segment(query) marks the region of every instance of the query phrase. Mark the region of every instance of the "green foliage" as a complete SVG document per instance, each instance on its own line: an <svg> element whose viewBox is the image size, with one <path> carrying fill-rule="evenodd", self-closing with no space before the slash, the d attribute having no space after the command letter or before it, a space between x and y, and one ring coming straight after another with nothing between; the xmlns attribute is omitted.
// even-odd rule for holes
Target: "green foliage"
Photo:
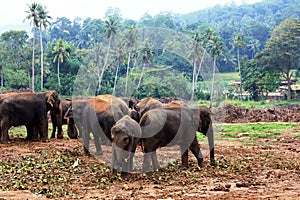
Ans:
<svg viewBox="0 0 300 200"><path fill-rule="evenodd" d="M232 50L238 45L240 55L251 59L264 47L273 29L277 39L281 37L287 38L285 42L281 43L284 49L298 37L298 27L293 25L293 20L288 20L284 24L293 29L282 28L274 29L286 19L292 18L299 19L300 2L293 0L273 2L264 2L248 5L244 4L240 6L233 4L222 6L216 6L212 8L184 15L173 15L169 13L161 13L155 16L146 14L139 20L125 20L121 18L120 10L111 8L107 10L105 20L88 18L84 19L76 18L72 21L65 17L59 17L49 25L51 17L43 5L36 3L29 4L25 19L30 21L34 29L34 37L38 37L38 29L44 29L39 38L44 45L45 54L44 82L47 89L57 89L63 94L69 95L72 90L73 81L80 66L84 65L88 70L93 69L93 78L103 74L103 87L101 93L112 91L112 77L104 76L104 74L115 76L117 57L120 58L120 72L116 78L117 83L122 83L127 66L130 72L142 74L138 71L130 69L143 65L143 59L137 52L145 47L143 43L146 38L158 49L153 49L154 54L150 60L159 66L170 66L190 82L193 80L193 65L192 58L187 56L189 51L197 50L200 56L195 63L199 64L201 53L199 49L205 48L215 58L214 66L218 66L219 71L234 71L237 65L236 52ZM35 69L35 83L39 83L41 79L41 49L36 39L34 44L25 31L9 31L0 35L0 64L2 71L1 82L3 87L31 87L30 80L33 80L30 64L33 47L36 51L33 61ZM172 95L172 91L168 91L169 85L151 88L145 81L149 79L155 81L159 80L141 75L148 88L139 88L136 92L136 96L145 96L151 94L158 96L167 95ZM250 82L247 86L255 98L257 89L256 81L252 77L257 75L252 69L253 65L247 65L251 68L249 76L242 81ZM206 99L210 97L206 89L199 89L195 87L195 96L199 99ZM130 34L143 37L132 37L124 32L125 27L135 27L141 33ZM10 72L18 70L21 74L21 83L17 84L13 82L15 75ZM296 55L289 58L293 61L299 59L295 44L292 51L285 51L290 55ZM231 39L236 36L237 41L244 41L243 45L234 44ZM127 44L118 50L116 44L123 43L126 38ZM96 61L97 53L106 61ZM103 52L93 50L100 44ZM192 48L192 34L197 45ZM166 80L173 81L172 75L168 74ZM102 73L98 72L104 65L106 69ZM203 77L201 72L198 77L201 83ZM297 65L291 65L291 69L297 69ZM259 79L266 81L261 83L268 85L267 79ZM138 76L130 74L135 81ZM266 91L273 91L269 88L262 88ZM269 52L275 52L275 48L271 51L268 43ZM272 62L264 62L272 67ZM25 85L25 73L28 77ZM281 53L278 58L285 58ZM268 66L259 64L260 68ZM107 46L107 40L112 44ZM70 53L68 57L63 52ZM275 33L282 32L281 36ZM58 63L60 69L57 73ZM62 43L67 45L62 47ZM279 63L285 63L286 60Z"/></svg>
<svg viewBox="0 0 300 200"><path fill-rule="evenodd" d="M160 66L150 69L146 71L143 79L142 80L142 85L133 92L133 96L140 99L142 98L151 96L156 98L167 97L179 97L185 99L190 99L191 91L189 82L183 74L179 74L173 71L171 67ZM138 83L138 77L140 77L140 73L138 72L133 74L131 81Z"/></svg>
<svg viewBox="0 0 300 200"><path fill-rule="evenodd" d="M24 70L17 70L9 69L5 69L3 70L5 82L6 87L9 88L18 89L25 88L27 87L29 82L29 78L26 71Z"/></svg>
<svg viewBox="0 0 300 200"><path fill-rule="evenodd" d="M263 68L264 70L273 71L271 72L277 71L281 73L283 77L288 83L288 99L292 98L291 97L291 93L290 82L294 74L290 72L293 69L299 69L300 49L300 44L299 40L300 36L300 20L296 18L292 18L284 21L275 29L273 31L271 37L266 44L265 48L259 53L258 58L259 63Z"/></svg>
<svg viewBox="0 0 300 200"><path fill-rule="evenodd" d="M260 97L268 96L268 92L276 91L274 90L279 86L280 82L280 75L277 71L265 70L261 68L262 67L258 65L256 60L248 60L247 62L243 62L244 64L242 65L241 74L242 74L243 86L244 90L250 93L252 99L256 101L260 99Z"/></svg>

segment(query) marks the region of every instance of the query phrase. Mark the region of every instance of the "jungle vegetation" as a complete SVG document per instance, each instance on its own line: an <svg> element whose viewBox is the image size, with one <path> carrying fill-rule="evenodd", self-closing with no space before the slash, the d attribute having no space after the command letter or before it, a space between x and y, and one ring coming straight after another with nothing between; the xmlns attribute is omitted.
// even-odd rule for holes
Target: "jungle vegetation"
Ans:
<svg viewBox="0 0 300 200"><path fill-rule="evenodd" d="M187 99L195 97L208 100L214 94L211 91L219 78L213 75L218 72L238 72L243 86L242 90L249 91L254 99L275 90L281 79L289 81L296 77L300 64L300 2L296 0L264 0L259 3L252 4L216 6L208 9L182 15L170 13L163 13L153 16L146 14L137 21L123 18L119 8L109 8L104 16L96 19L89 18L83 19L79 18L69 19L63 16L53 20L46 6L34 2L30 4L24 14L24 23L30 23L33 32L11 30L0 34L0 85L2 89L13 89L30 88L36 91L55 89L62 95L71 96L75 89L79 95L110 93L138 98L153 96L158 98L166 96L179 96ZM209 83L206 83L205 70L210 72Z"/></svg>

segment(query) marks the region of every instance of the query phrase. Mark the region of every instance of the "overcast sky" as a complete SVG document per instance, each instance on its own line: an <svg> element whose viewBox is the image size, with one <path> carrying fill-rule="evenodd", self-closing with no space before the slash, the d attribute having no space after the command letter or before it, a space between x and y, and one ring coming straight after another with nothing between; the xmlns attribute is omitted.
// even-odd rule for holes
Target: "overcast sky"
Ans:
<svg viewBox="0 0 300 200"><path fill-rule="evenodd" d="M103 18L108 7L119 8L123 18L138 20L142 16L146 13L153 15L163 11L169 11L178 14L182 14L191 12L210 7L219 4L221 5L228 4L234 1L238 5L243 2L250 3L260 2L262 0L83 0L35 0L38 2L46 6L50 16L55 20L58 17L66 17L72 20L75 17L80 17L84 19L88 17L95 18ZM32 0L0 0L1 3L0 8L0 27L15 24L23 24L23 21L26 16L25 11L29 9L27 4L31 4Z"/></svg>

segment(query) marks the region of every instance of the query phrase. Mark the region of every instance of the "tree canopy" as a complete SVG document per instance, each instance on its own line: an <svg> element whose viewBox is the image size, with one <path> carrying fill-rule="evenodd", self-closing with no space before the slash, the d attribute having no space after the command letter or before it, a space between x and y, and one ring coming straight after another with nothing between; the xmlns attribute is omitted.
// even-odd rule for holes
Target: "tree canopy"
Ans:
<svg viewBox="0 0 300 200"><path fill-rule="evenodd" d="M120 9L114 8L108 8L104 19L80 18L69 19L63 16L51 21L51 13L47 13L46 6L37 3L29 4L24 18L32 24L32 38L24 31L8 31L1 34L0 39L0 51L1 87L6 88L17 88L28 87L32 88L36 84L41 84L34 90L55 89L64 95L72 95L74 84L80 84L88 94L96 84L102 83L98 93L110 93L114 90L119 91L115 84L121 84L125 95L135 94L138 98L155 94L159 96L169 93L164 88L165 80L175 81L174 74L162 69L175 70L177 75L184 79L192 84L185 86L190 89L189 95L202 96L203 92L210 93L209 85L204 88L199 86L204 77L202 70L207 68L204 63L211 57L210 74L217 69L222 72L241 71L240 77L247 87L249 79L249 74L242 73L245 66L265 71L273 75L280 71L286 80L291 78L291 70L299 70L299 35L300 2L296 0L265 0L259 3L251 4L217 6L207 9L187 14L160 13L154 16L146 14L138 20L123 19ZM158 82L159 86L150 90L139 89L134 92L130 87L136 87L142 84L148 84L149 80ZM158 71L167 75L164 80L151 78L151 70ZM83 79L92 79L93 83L85 85ZM258 62L254 65L247 62L252 59ZM78 70L83 73L78 77ZM37 46L37 40L41 42Z"/></svg>

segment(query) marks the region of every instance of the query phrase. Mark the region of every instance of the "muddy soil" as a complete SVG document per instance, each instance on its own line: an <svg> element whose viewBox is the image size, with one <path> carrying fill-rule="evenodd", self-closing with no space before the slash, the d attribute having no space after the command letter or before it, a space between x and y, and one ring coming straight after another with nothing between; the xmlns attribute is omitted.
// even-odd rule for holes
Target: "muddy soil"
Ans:
<svg viewBox="0 0 300 200"><path fill-rule="evenodd" d="M262 108L248 109L240 106L236 106L228 104L226 106L214 108L212 112L214 113L214 119L221 122L230 123L238 123L259 122L300 122L300 105L289 105L277 106L266 108Z"/></svg>
<svg viewBox="0 0 300 200"><path fill-rule="evenodd" d="M18 138L7 144L0 144L0 189L0 199L106 199L289 199L293 200L300 199L300 139L285 133L283 137L271 139L262 139L253 146L248 146L241 142L221 140L216 141L215 153L216 165L212 166L208 163L209 158L205 152L205 165L201 168L197 166L195 158L189 152L189 161L190 167L186 169L180 166L180 152L176 146L159 150L159 160L164 167L157 171L149 173L133 173L124 178L119 173L113 174L108 166L111 158L111 146L103 146L104 154L97 157L83 155L81 139L73 140L66 138L61 140L51 139L49 143L35 142L26 142ZM142 159L142 154L138 148L135 168L138 169Z"/></svg>

